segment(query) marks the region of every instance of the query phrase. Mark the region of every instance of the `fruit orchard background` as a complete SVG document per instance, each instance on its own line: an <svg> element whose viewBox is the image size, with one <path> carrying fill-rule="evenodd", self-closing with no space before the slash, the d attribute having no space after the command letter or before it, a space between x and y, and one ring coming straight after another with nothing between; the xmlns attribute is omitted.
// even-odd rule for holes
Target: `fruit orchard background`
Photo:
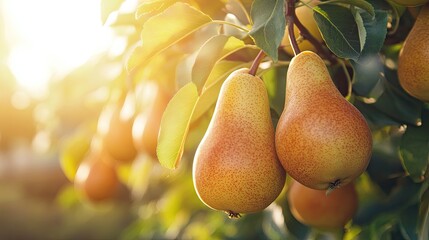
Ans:
<svg viewBox="0 0 429 240"><path fill-rule="evenodd" d="M262 212L245 215L240 220L230 220L224 213L211 210L202 204L194 191L191 174L193 155L209 123L221 84L234 69L250 66L261 48L267 53L257 73L267 86L273 122L276 123L283 109L286 72L291 56L279 46L285 34L284 1L251 0L185 0L181 1L165 0L139 1L101 0L101 19L126 45L121 53L113 56L107 52L97 55L62 79L50 83L47 98L31 101L24 110L10 104L14 95L20 88L5 61L8 51L1 51L0 81L0 146L4 170L0 174L0 234L1 238L62 239L80 238L99 239L192 238L201 239L297 239L333 237L329 233L310 228L299 223L292 216L286 202L287 185L275 203ZM420 8L407 8L382 0L342 0L337 1L325 1L314 10L314 16L326 44L322 45L319 54L326 59L332 77L340 92L361 111L370 125L373 136L373 154L368 169L356 182L359 198L359 210L343 234L344 239L427 239L429 235L428 205L429 195L427 173L429 149L429 106L409 95L399 86L396 69L398 54ZM132 163L116 164L121 185L115 195L107 201L95 204L85 199L75 190L72 182L79 165L95 143L100 130L99 118L105 107L126 102L127 107L150 117L158 113L148 110L152 99L145 97L155 86L163 92L170 102L162 117L156 157L148 150L139 150ZM25 149L41 132L47 133L51 145L46 152L35 154ZM13 159L35 159L21 164L26 166L13 171ZM0 29L0 49L7 49L4 29ZM119 134L117 144L123 148L131 147ZM45 122L36 117L41 108L47 117Z"/></svg>

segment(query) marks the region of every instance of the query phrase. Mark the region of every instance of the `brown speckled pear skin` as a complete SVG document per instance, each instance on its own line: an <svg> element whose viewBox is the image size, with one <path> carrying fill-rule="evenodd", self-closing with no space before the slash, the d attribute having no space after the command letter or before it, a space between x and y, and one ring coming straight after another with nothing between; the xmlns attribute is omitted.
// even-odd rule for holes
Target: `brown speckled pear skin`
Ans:
<svg viewBox="0 0 429 240"><path fill-rule="evenodd" d="M412 96L425 102L429 102L429 43L429 33L428 29L429 23L429 4L426 4L421 10L412 29L406 39L399 55L398 62L398 73L399 81L404 90Z"/></svg>
<svg viewBox="0 0 429 240"><path fill-rule="evenodd" d="M274 130L271 118L267 92L263 82L260 78L248 74L249 69L241 69L233 72L223 83L211 122L205 135L198 147L195 156L193 166L193 176L194 186L199 197L210 208L227 212L232 216L241 213L249 213L263 210L277 198L284 186L285 180L285 172L277 158L274 140Z"/></svg>
<svg viewBox="0 0 429 240"><path fill-rule="evenodd" d="M276 131L276 148L279 159L288 174L297 181L310 188L322 190L326 190L333 186L340 187L347 184L364 172L369 162L372 150L372 138L370 130L363 116L354 106L344 99L336 88L322 59L315 53L308 51L304 51L293 58L289 66L287 77L285 105L283 112L279 120Z"/></svg>
<svg viewBox="0 0 429 240"><path fill-rule="evenodd" d="M334 191L328 195L322 190L317 190L306 187L298 182L293 181L288 189L287 198L292 215L300 222L307 225L323 229L342 229L352 218L355 214L358 207L358 196L353 183L351 183L341 188Z"/></svg>

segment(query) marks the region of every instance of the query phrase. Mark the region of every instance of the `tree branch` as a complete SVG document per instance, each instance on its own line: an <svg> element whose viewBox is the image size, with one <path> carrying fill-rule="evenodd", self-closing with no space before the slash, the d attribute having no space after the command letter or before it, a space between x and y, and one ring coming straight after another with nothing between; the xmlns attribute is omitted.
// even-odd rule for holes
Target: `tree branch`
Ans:
<svg viewBox="0 0 429 240"><path fill-rule="evenodd" d="M294 55L300 54L300 50L294 34L294 26L296 18L295 9L295 0L288 0L286 1L285 12L285 17L287 25L288 35L288 36Z"/></svg>

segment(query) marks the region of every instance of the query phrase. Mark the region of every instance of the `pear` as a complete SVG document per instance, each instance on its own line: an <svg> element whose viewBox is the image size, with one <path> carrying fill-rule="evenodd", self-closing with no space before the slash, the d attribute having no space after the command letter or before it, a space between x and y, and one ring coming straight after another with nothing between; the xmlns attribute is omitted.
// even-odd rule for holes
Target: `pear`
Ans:
<svg viewBox="0 0 429 240"><path fill-rule="evenodd" d="M193 178L194 186L199 197L207 206L213 209L225 211L231 218L240 216L240 213L250 213L263 210L277 198L284 186L285 180L285 172L277 158L274 140L274 129L270 115L270 108L266 89L262 80L248 73L249 69L239 69L230 74L223 84L215 108L213 116L206 132L196 151L193 166Z"/></svg>
<svg viewBox="0 0 429 240"><path fill-rule="evenodd" d="M91 151L85 158L80 165L77 171L74 181L75 185L75 189L82 193L85 198L93 202L99 202L107 200L113 198L117 191L119 184L119 179L117 175L113 160L110 155L102 151Z"/></svg>
<svg viewBox="0 0 429 240"><path fill-rule="evenodd" d="M399 81L404 90L412 96L425 102L429 102L429 66L427 63L429 60L429 31L427 31L427 27L429 24L429 4L423 7L418 15L413 27L411 30L404 43L398 58L398 73Z"/></svg>
<svg viewBox="0 0 429 240"><path fill-rule="evenodd" d="M354 184L351 183L335 191L328 195L325 194L325 191L308 188L298 182L293 181L288 190L287 198L292 215L300 222L309 226L328 230L341 229L350 221L357 211L358 205L358 196Z"/></svg>
<svg viewBox="0 0 429 240"><path fill-rule="evenodd" d="M310 188L322 190L331 190L347 184L365 171L370 159L372 148L372 138L370 130L364 118L358 110L344 98L336 88L322 59L315 53L308 51L304 51L293 58L289 66L287 74L285 105L276 129L276 148L279 159L288 174L297 181Z"/></svg>

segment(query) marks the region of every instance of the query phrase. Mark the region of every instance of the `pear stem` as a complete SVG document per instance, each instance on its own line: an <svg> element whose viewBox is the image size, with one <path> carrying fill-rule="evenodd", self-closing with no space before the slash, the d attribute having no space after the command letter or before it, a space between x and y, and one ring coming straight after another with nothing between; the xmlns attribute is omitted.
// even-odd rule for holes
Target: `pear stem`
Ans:
<svg viewBox="0 0 429 240"><path fill-rule="evenodd" d="M261 49L260 51L254 60L250 68L249 73L250 74L254 76L255 76L260 64L262 60L265 56L265 54Z"/></svg>
<svg viewBox="0 0 429 240"><path fill-rule="evenodd" d="M295 8L295 0L287 0L286 3L285 11L285 15L287 26L288 32L288 36L294 55L300 54L300 50L297 41L295 37L294 28L295 21L297 18L296 19Z"/></svg>

